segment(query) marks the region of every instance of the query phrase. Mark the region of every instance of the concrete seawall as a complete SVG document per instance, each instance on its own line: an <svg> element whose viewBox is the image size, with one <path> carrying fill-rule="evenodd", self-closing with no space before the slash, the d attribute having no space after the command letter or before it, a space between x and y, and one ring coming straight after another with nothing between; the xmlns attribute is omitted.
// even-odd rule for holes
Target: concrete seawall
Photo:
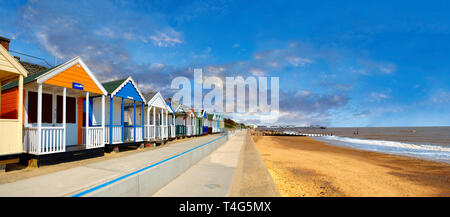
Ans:
<svg viewBox="0 0 450 217"><path fill-rule="evenodd" d="M273 180L271 175L268 170L254 142L250 133L247 133L243 146L240 153L239 159L239 163L236 170L233 181L232 188L230 189L229 196L234 197L280 197L280 194Z"/></svg>
<svg viewBox="0 0 450 217"><path fill-rule="evenodd" d="M89 196L93 197L98 196L103 197L132 196L130 197L150 196L195 164L215 150L235 134L232 133L192 149L184 152L162 161L123 176L108 182L89 189L80 190L75 196Z"/></svg>
<svg viewBox="0 0 450 217"><path fill-rule="evenodd" d="M247 133L244 132L238 133L232 138L187 170L159 190L151 196L158 197L223 197L228 196L239 160L239 154L243 145L244 145Z"/></svg>

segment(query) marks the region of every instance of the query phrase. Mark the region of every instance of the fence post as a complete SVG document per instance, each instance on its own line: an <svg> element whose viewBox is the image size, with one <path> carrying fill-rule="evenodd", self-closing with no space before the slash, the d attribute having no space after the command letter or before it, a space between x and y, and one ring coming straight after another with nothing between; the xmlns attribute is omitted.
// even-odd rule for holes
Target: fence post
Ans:
<svg viewBox="0 0 450 217"><path fill-rule="evenodd" d="M39 154L41 153L42 137L42 84L38 84L38 111L37 122L38 130L38 148L37 153Z"/></svg>
<svg viewBox="0 0 450 217"><path fill-rule="evenodd" d="M65 86L63 89L63 118L62 116L63 120L63 150L65 153L66 149L66 132L67 134L66 125L66 91L67 91Z"/></svg>
<svg viewBox="0 0 450 217"><path fill-rule="evenodd" d="M85 120L86 118L85 128L86 132L85 130L85 138L86 148L88 148L90 143L89 140L89 92L86 92L86 98L85 102L87 103L85 103L86 109L86 115Z"/></svg>

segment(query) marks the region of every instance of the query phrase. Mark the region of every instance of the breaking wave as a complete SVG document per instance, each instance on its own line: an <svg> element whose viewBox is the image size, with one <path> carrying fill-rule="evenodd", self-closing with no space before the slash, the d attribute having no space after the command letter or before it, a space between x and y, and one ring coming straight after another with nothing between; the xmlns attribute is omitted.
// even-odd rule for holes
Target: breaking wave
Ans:
<svg viewBox="0 0 450 217"><path fill-rule="evenodd" d="M381 140L376 140L353 138L344 137L336 136L324 136L319 138L319 140L324 140L329 143L336 145L343 146L365 150L382 152L387 153L410 156L440 161L450 162L450 148L436 145L418 144L414 144L401 142Z"/></svg>

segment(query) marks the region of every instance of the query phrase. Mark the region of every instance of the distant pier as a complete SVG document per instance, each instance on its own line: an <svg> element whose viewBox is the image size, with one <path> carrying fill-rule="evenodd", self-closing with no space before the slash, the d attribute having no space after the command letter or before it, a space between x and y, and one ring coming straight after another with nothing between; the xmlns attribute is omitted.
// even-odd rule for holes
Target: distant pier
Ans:
<svg viewBox="0 0 450 217"><path fill-rule="evenodd" d="M251 133L254 135L271 136L299 136L318 137L329 136L333 136L333 133L331 132L319 133L304 133L300 132L284 131L280 131L262 130L255 130Z"/></svg>

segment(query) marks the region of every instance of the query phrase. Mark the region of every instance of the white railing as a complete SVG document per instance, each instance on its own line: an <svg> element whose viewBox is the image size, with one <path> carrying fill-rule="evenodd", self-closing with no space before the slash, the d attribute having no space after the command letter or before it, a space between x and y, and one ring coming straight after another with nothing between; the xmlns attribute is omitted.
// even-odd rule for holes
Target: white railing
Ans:
<svg viewBox="0 0 450 217"><path fill-rule="evenodd" d="M170 138L172 138L176 137L175 126L172 125L168 127L170 127L170 136L169 134Z"/></svg>
<svg viewBox="0 0 450 217"><path fill-rule="evenodd" d="M162 127L157 125L156 127L155 125L156 129L155 139L162 139L163 132L161 131L163 130Z"/></svg>
<svg viewBox="0 0 450 217"><path fill-rule="evenodd" d="M167 139L168 137L168 126L163 126L163 132L162 136L163 134L163 139Z"/></svg>
<svg viewBox="0 0 450 217"><path fill-rule="evenodd" d="M23 131L23 140L24 150L29 153L36 154L45 154L56 153L65 151L64 138L64 127L41 127L41 143L39 147L38 131L38 127L26 127Z"/></svg>
<svg viewBox="0 0 450 217"><path fill-rule="evenodd" d="M65 150L64 141L63 143L64 135L64 128L62 127L42 127L41 140L41 149L40 153L43 154L53 153L60 152L64 152Z"/></svg>
<svg viewBox="0 0 450 217"><path fill-rule="evenodd" d="M125 129L125 140L128 141L134 141L134 126L127 126ZM143 134L142 126L136 126L136 141L143 141L142 132Z"/></svg>
<svg viewBox="0 0 450 217"><path fill-rule="evenodd" d="M93 148L104 147L104 141L103 132L103 128L101 127L89 127L88 130L88 138L86 142L86 129L87 128L83 127L83 131L82 136L83 144L85 144L87 150L88 149Z"/></svg>
<svg viewBox="0 0 450 217"><path fill-rule="evenodd" d="M155 131L154 133L155 126L153 125L146 125L145 127L146 135L145 133L145 138L146 140L150 140L155 139Z"/></svg>
<svg viewBox="0 0 450 217"><path fill-rule="evenodd" d="M125 126L125 133L124 140L128 142L131 141L133 141L134 133L133 134L134 130L134 127L127 126L126 128Z"/></svg>
<svg viewBox="0 0 450 217"><path fill-rule="evenodd" d="M136 127L136 141L143 141L143 130L142 126L138 126L140 127Z"/></svg>
<svg viewBox="0 0 450 217"><path fill-rule="evenodd" d="M23 128L23 147L25 152L28 153L35 154L39 154L38 134L38 130L37 127L27 127Z"/></svg>
<svg viewBox="0 0 450 217"><path fill-rule="evenodd" d="M111 128L107 126L106 125L105 134L105 143L110 144L114 144L123 142L122 141L122 127L120 126L113 126L112 129L112 142L108 141L110 140L110 134Z"/></svg>
<svg viewBox="0 0 450 217"><path fill-rule="evenodd" d="M156 128L156 133L155 138L160 140L168 138L168 128L167 126L163 126L157 125L155 126Z"/></svg>
<svg viewBox="0 0 450 217"><path fill-rule="evenodd" d="M191 130L192 132L192 126L191 125L187 125L186 128L186 136L191 136L192 135Z"/></svg>
<svg viewBox="0 0 450 217"><path fill-rule="evenodd" d="M161 126L155 126L155 130L156 128L155 133L155 139L161 139Z"/></svg>

